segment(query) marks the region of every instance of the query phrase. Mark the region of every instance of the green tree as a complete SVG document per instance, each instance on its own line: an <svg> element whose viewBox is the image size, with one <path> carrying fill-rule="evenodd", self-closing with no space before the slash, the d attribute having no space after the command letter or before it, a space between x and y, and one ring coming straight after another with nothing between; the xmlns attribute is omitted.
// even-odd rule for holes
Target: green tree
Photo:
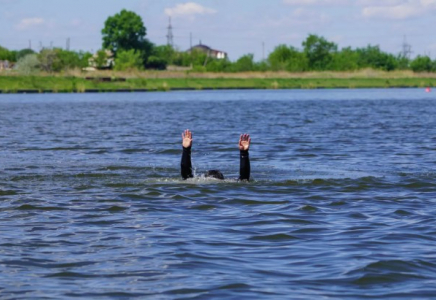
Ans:
<svg viewBox="0 0 436 300"><path fill-rule="evenodd" d="M334 42L329 42L324 38L316 35L310 34L302 44L304 48L304 52L308 60L309 68L313 70L326 70L332 67L330 65L333 59L333 55L337 50L337 46Z"/></svg>
<svg viewBox="0 0 436 300"><path fill-rule="evenodd" d="M11 51L5 48L0 46L0 60L6 60L11 62L15 62L17 61L16 56L16 51Z"/></svg>
<svg viewBox="0 0 436 300"><path fill-rule="evenodd" d="M152 51L152 55L159 58L164 60L168 66L169 63L170 64L174 64L175 59L177 51L171 46L169 45L160 45L162 46L157 46L153 47Z"/></svg>
<svg viewBox="0 0 436 300"><path fill-rule="evenodd" d="M127 70L136 69L140 70L143 69L143 63L142 58L140 53L132 49L131 50L125 51L119 51L117 58L115 60L115 65L114 69L117 70Z"/></svg>
<svg viewBox="0 0 436 300"><path fill-rule="evenodd" d="M269 66L266 60L261 60L263 61L257 62L255 63L254 70L256 71L265 72L269 70Z"/></svg>
<svg viewBox="0 0 436 300"><path fill-rule="evenodd" d="M30 54L35 54L35 51L31 49L26 48L28 49L23 49L19 51L16 54L16 58L18 62L21 58L22 58Z"/></svg>
<svg viewBox="0 0 436 300"><path fill-rule="evenodd" d="M268 61L271 67L271 70L276 71L283 71L285 70L291 72L300 72L308 70L308 60L304 53L300 52L293 46L279 45L274 50L268 57Z"/></svg>
<svg viewBox="0 0 436 300"><path fill-rule="evenodd" d="M206 53L203 52L199 50L194 50L185 58L187 58L186 65L189 66L192 62L193 67L204 67L206 66L209 59Z"/></svg>
<svg viewBox="0 0 436 300"><path fill-rule="evenodd" d="M129 11L123 9L120 13L114 15L108 18L105 22L104 28L102 29L103 41L103 48L111 50L116 57L118 51L139 50L144 50L146 45L146 29L140 16L133 12Z"/></svg>
<svg viewBox="0 0 436 300"><path fill-rule="evenodd" d="M365 48L357 48L356 51L359 55L358 62L359 68L366 68L371 67L369 68L379 69L387 71L392 71L398 67L398 62L396 58L391 54L386 53L381 51L379 46L373 46L369 45Z"/></svg>
<svg viewBox="0 0 436 300"><path fill-rule="evenodd" d="M246 54L241 57L235 62L233 67L235 72L246 72L253 71L255 66L254 59L254 55L252 54Z"/></svg>
<svg viewBox="0 0 436 300"><path fill-rule="evenodd" d="M80 68L85 68L89 66L90 60L91 59L93 55L89 52L84 52L80 51L79 53L80 63Z"/></svg>
<svg viewBox="0 0 436 300"><path fill-rule="evenodd" d="M434 64L428 56L422 56L418 55L411 63L410 65L411 69L415 72L430 72L435 71L435 66Z"/></svg>
<svg viewBox="0 0 436 300"><path fill-rule="evenodd" d="M408 70L410 67L410 59L407 57L401 54L400 54L396 57L397 65L398 69L403 70Z"/></svg>
<svg viewBox="0 0 436 300"><path fill-rule="evenodd" d="M58 58L54 67L52 68L56 71L58 71L70 69L80 68L84 67L82 63L81 54L73 51L64 50L59 48L58 47L55 51Z"/></svg>
<svg viewBox="0 0 436 300"><path fill-rule="evenodd" d="M268 59L267 59L270 65L272 70L275 71L285 70L287 64L292 55L291 51L286 45L282 44L277 46L276 46L274 50L269 54Z"/></svg>
<svg viewBox="0 0 436 300"><path fill-rule="evenodd" d="M291 46L292 47L289 47L290 52L290 56L286 64L285 70L291 72L303 72L308 70L309 68L309 62L307 57L304 53L300 52L295 48Z"/></svg>
<svg viewBox="0 0 436 300"><path fill-rule="evenodd" d="M104 69L113 67L108 63L108 61L109 57L107 52L104 50L99 50L95 55L93 58L94 63L96 68L99 69Z"/></svg>
<svg viewBox="0 0 436 300"><path fill-rule="evenodd" d="M43 49L38 55L38 59L40 63L40 67L42 71L48 72L59 71L59 66L60 64L59 59L55 50L51 49Z"/></svg>
<svg viewBox="0 0 436 300"><path fill-rule="evenodd" d="M348 48L344 48L340 51L333 54L333 58L331 64L331 69L337 71L353 71L358 69L359 68L358 63L359 55L356 51L351 49L351 47L346 47Z"/></svg>

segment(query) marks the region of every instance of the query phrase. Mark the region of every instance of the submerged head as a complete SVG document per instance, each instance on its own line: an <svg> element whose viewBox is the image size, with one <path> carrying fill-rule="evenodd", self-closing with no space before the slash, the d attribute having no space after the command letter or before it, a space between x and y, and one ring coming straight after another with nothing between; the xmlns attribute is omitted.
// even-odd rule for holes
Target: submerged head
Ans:
<svg viewBox="0 0 436 300"><path fill-rule="evenodd" d="M209 170L205 173L205 177L209 177L217 179L224 180L224 177L222 173L218 170Z"/></svg>

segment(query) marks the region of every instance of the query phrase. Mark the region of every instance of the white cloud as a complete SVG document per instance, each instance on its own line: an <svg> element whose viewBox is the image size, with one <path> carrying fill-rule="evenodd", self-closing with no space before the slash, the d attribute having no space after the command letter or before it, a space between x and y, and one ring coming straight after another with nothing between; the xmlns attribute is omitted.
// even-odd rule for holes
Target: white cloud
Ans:
<svg viewBox="0 0 436 300"><path fill-rule="evenodd" d="M292 13L292 16L294 20L304 23L309 23L314 22L323 23L329 21L329 19L327 15L319 12L307 9L300 8L296 8Z"/></svg>
<svg viewBox="0 0 436 300"><path fill-rule="evenodd" d="M283 0L283 3L290 5L299 6L322 5L341 5L348 4L349 2L349 0Z"/></svg>
<svg viewBox="0 0 436 300"><path fill-rule="evenodd" d="M382 4L384 5L382 6L393 6L403 4L408 2L408 0L383 0ZM358 0L357 3L359 5L366 6L370 5L370 6L374 5L378 5L381 3L380 0Z"/></svg>
<svg viewBox="0 0 436 300"><path fill-rule="evenodd" d="M359 3L364 6L362 10L362 15L367 18L392 19L400 20L405 19L416 17L426 14L436 9L436 0L387 0L380 5L380 1L368 0L360 0Z"/></svg>
<svg viewBox="0 0 436 300"><path fill-rule="evenodd" d="M25 30L32 27L37 26L43 25L45 24L45 20L42 18L25 18L27 19L22 19L18 25L15 27L20 30Z"/></svg>
<svg viewBox="0 0 436 300"><path fill-rule="evenodd" d="M436 0L422 0L420 1L423 7L427 8L431 8L436 9Z"/></svg>
<svg viewBox="0 0 436 300"><path fill-rule="evenodd" d="M393 19L406 19L412 17L418 16L422 11L418 8L414 7L410 7L406 5L397 5L399 6L388 7L384 6L380 6L368 7L363 8L362 13L363 16L369 18Z"/></svg>
<svg viewBox="0 0 436 300"><path fill-rule="evenodd" d="M80 27L83 23L84 22L80 19L74 19L70 22L71 26L76 27Z"/></svg>
<svg viewBox="0 0 436 300"><path fill-rule="evenodd" d="M169 16L190 16L197 15L212 14L216 13L216 10L211 9L198 4L193 2L187 2L189 3L179 4L174 7L165 9L165 14Z"/></svg>

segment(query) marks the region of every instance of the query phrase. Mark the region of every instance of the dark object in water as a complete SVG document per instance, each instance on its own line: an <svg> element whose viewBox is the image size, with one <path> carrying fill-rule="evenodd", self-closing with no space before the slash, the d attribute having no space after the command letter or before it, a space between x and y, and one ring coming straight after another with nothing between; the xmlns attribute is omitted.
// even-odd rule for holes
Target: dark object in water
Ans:
<svg viewBox="0 0 436 300"><path fill-rule="evenodd" d="M224 177L222 173L218 170L209 170L205 173L205 177L210 177L222 180L224 180Z"/></svg>

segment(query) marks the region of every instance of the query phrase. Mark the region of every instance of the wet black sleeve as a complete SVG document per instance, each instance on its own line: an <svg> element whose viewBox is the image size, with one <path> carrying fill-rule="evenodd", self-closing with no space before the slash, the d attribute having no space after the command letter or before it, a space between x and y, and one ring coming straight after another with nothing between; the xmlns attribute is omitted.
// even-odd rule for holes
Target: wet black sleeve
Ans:
<svg viewBox="0 0 436 300"><path fill-rule="evenodd" d="M250 165L249 154L248 150L240 150L240 175L239 180L245 180L249 181L250 175Z"/></svg>
<svg viewBox="0 0 436 300"><path fill-rule="evenodd" d="M183 150L181 162L181 175L183 179L192 178L193 176L192 172L191 155L191 147L187 148L184 148L183 146Z"/></svg>

